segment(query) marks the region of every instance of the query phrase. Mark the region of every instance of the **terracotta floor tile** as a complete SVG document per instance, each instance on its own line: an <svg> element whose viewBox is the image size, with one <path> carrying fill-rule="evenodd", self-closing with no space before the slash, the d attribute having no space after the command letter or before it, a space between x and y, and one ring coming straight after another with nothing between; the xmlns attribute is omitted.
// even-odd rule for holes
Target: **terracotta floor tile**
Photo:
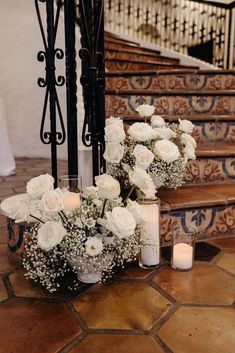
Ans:
<svg viewBox="0 0 235 353"><path fill-rule="evenodd" d="M226 270L234 275L235 275L235 250L234 252L224 253L220 258L217 263L218 266Z"/></svg>
<svg viewBox="0 0 235 353"><path fill-rule="evenodd" d="M221 248L222 249L234 249L235 251L235 237L226 237L228 238L214 239L208 241L208 242L216 246Z"/></svg>
<svg viewBox="0 0 235 353"><path fill-rule="evenodd" d="M116 284L96 285L88 290L80 296L73 300L73 305L87 323L88 327L93 328L134 329L140 329L149 330L165 312L170 304L169 301L154 289L144 283L120 283Z"/></svg>
<svg viewBox="0 0 235 353"><path fill-rule="evenodd" d="M7 245L4 245L0 244L0 273L9 272L10 272L17 268L21 267L21 264L19 260L17 260L11 255Z"/></svg>
<svg viewBox="0 0 235 353"><path fill-rule="evenodd" d="M158 333L160 337L169 347L174 353L235 353L235 310L228 308L196 308L182 307L175 313L170 318L163 326Z"/></svg>
<svg viewBox="0 0 235 353"><path fill-rule="evenodd" d="M0 302L3 300L7 299L8 296L7 293L6 289L3 282L2 278L0 278Z"/></svg>
<svg viewBox="0 0 235 353"><path fill-rule="evenodd" d="M135 263L130 265L122 271L120 271L117 275L118 277L123 278L127 278L144 279L148 277L154 270L146 270L139 267L138 263Z"/></svg>
<svg viewBox="0 0 235 353"><path fill-rule="evenodd" d="M109 334L111 335L99 334L92 334L87 336L68 353L164 353L161 347L157 344L153 338L149 336L137 335L117 335Z"/></svg>
<svg viewBox="0 0 235 353"><path fill-rule="evenodd" d="M81 332L81 329L66 306L62 303L32 302L18 299L14 299L4 303L0 307L0 343L0 353L55 353Z"/></svg>
<svg viewBox="0 0 235 353"><path fill-rule="evenodd" d="M169 267L160 272L154 279L153 281L173 297L180 303L207 304L232 304L235 298L235 279L218 268L215 265L204 262L196 262L192 270L185 272L176 271Z"/></svg>
<svg viewBox="0 0 235 353"><path fill-rule="evenodd" d="M31 281L27 280L25 276L24 275L25 271L23 270L18 270L10 275L9 277L12 288L15 295L19 297L41 298L51 297L51 295L47 292L42 290L40 286Z"/></svg>

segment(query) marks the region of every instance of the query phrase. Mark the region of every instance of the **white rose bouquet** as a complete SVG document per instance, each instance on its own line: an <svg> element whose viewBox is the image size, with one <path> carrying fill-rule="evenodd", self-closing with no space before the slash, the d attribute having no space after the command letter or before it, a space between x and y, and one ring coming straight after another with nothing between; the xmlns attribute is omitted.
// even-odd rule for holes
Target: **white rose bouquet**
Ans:
<svg viewBox="0 0 235 353"><path fill-rule="evenodd" d="M67 272L72 271L77 274L81 272L85 275L92 271L96 273L100 280L104 280L112 275L114 267L123 266L125 262L132 261L140 251L141 243L141 226L144 221L142 207L137 203L127 198L123 200L120 196L120 183L110 175L104 174L96 178L96 186L86 188L84 195L80 195L80 201L75 204L73 210L65 208L67 195L59 188L53 189L53 178L47 174L30 180L27 185L27 194L7 199L1 203L1 209L3 213L19 222L32 222L32 231L25 241L25 255L23 261L23 265L27 271L26 277L40 283L50 292L58 290ZM80 283L76 280L73 284L73 290Z"/></svg>
<svg viewBox="0 0 235 353"><path fill-rule="evenodd" d="M179 123L168 123L161 117L154 114L155 107L144 104L135 109L143 119L144 117L145 122L137 122L131 125L124 135L124 128L120 118L116 118L112 117L106 120L107 128L114 131L118 125L120 138L111 140L105 137L106 143L106 149L104 155L107 165L107 172L120 181L124 182L124 185L135 187L141 191L147 198L153 198L157 188L162 186L172 188L180 187L184 182L185 167L188 160L197 158L195 157L196 142L191 135L195 126L190 121L179 119Z"/></svg>

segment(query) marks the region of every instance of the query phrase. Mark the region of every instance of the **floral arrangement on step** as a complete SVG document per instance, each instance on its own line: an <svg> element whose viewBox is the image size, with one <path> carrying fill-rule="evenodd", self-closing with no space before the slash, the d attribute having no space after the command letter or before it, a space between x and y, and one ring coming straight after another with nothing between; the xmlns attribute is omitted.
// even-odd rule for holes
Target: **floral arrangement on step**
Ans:
<svg viewBox="0 0 235 353"><path fill-rule="evenodd" d="M111 117L106 120L105 134L106 148L104 155L107 165L107 172L120 181L125 181L126 186L137 184L140 176L142 180L145 174L145 180L149 175L149 185L152 182L157 189L162 186L173 188L181 186L184 182L185 167L188 160L197 158L195 155L196 141L191 135L195 126L188 120L179 120L179 123L168 123L160 116L154 115L155 107L145 104L139 106L136 110L145 121L133 123L129 128L124 129L123 121L119 118ZM148 197L148 191L144 195Z"/></svg>
<svg viewBox="0 0 235 353"><path fill-rule="evenodd" d="M96 187L86 187L83 197L77 199L77 204L73 203L73 208L65 207L67 194L59 188L54 189L54 180L50 175L46 174L31 179L26 186L27 193L4 200L1 205L1 209L4 214L18 222L32 222L32 232L25 240L25 256L23 260L23 265L27 272L25 277L40 283L50 292L58 290L66 273L72 270L76 273L79 280L86 282L85 278L90 276L89 283L107 279L112 275L114 267L123 266L125 262L132 261L140 251L141 243L141 225L144 221L143 211L138 203L127 198L123 200L120 196L120 183L107 173L96 177ZM75 281L73 288L77 286L79 282Z"/></svg>

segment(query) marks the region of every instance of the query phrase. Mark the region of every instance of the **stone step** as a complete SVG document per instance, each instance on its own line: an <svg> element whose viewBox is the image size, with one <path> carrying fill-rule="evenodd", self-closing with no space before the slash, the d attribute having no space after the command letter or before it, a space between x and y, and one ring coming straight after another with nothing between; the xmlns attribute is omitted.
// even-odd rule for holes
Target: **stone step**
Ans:
<svg viewBox="0 0 235 353"><path fill-rule="evenodd" d="M106 60L109 59L125 60L136 61L146 63L168 63L178 65L180 60L175 58L171 58L163 56L157 55L146 54L144 53L125 50L116 50L110 49L105 51L105 56Z"/></svg>
<svg viewBox="0 0 235 353"><path fill-rule="evenodd" d="M172 64L165 62L160 63L146 62L139 61L135 60L117 59L106 59L105 62L105 69L109 71L123 71L128 70L126 71L133 70L139 71L142 70L159 70L168 68L169 69L181 68L183 69L184 68L189 69L187 68L197 69L197 67L193 66L188 66L177 64Z"/></svg>
<svg viewBox="0 0 235 353"><path fill-rule="evenodd" d="M211 115L212 116L235 116L235 91L208 91L205 93L201 91L170 92L163 92L159 93L155 92L137 91L133 92L122 90L120 90L118 94L114 91L110 90L106 90L106 116L124 116L133 120L139 120L138 115L135 110L139 104L148 104L156 106L155 114L163 116L173 116L181 118L184 117L190 119L190 116L200 115L200 121L203 116Z"/></svg>
<svg viewBox="0 0 235 353"><path fill-rule="evenodd" d="M144 53L149 53L153 55L159 55L160 53L160 51L158 51L146 48L139 45L130 44L126 43L118 43L110 41L105 41L105 50L112 49L117 50L121 49L120 50L126 49L130 51L134 51L138 49L138 51L140 51Z"/></svg>
<svg viewBox="0 0 235 353"><path fill-rule="evenodd" d="M158 191L158 197L160 198L162 207L161 228L162 245L169 245L173 232L180 234L185 233L192 225L198 230L197 239L207 239L235 234L235 224L234 220L235 216L235 186L232 182L227 184L186 186L176 190L172 189Z"/></svg>
<svg viewBox="0 0 235 353"><path fill-rule="evenodd" d="M204 120L194 122L195 127L193 132L193 136L198 143L218 142L235 143L235 121L208 121L207 122L205 118ZM218 119L222 118L219 115ZM235 115L233 118L235 119ZM192 121L191 116L190 119Z"/></svg>
<svg viewBox="0 0 235 353"><path fill-rule="evenodd" d="M110 41L125 43L133 44L138 46L140 45L136 42L131 40L125 39L117 35L110 33L106 31L104 33L105 42Z"/></svg>
<svg viewBox="0 0 235 353"><path fill-rule="evenodd" d="M157 72L152 71L140 72L123 72L119 73L115 72L108 72L106 75L106 89L119 89L131 90L135 89L142 90L171 91L184 91L188 89L191 90L235 90L235 70L187 70L162 71Z"/></svg>

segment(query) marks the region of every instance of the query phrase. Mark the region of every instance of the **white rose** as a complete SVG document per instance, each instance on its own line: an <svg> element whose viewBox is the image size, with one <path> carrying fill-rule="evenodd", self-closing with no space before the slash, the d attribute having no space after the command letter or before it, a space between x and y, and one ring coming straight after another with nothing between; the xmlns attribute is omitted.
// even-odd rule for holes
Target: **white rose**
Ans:
<svg viewBox="0 0 235 353"><path fill-rule="evenodd" d="M135 123L129 127L128 132L129 136L134 140L139 141L146 141L150 140L154 138L154 131L151 126L146 123Z"/></svg>
<svg viewBox="0 0 235 353"><path fill-rule="evenodd" d="M50 191L45 192L42 197L41 201L41 205L43 209L43 210L52 215L64 209L63 196L63 195L62 191L58 188L57 189Z"/></svg>
<svg viewBox="0 0 235 353"><path fill-rule="evenodd" d="M128 173L130 182L132 185L136 185L145 195L146 197L151 199L154 198L155 198L155 194L156 192L155 187L153 181L151 177L145 170L136 167Z"/></svg>
<svg viewBox="0 0 235 353"><path fill-rule="evenodd" d="M187 161L189 159L195 160L196 159L195 150L194 146L192 144L188 143L189 144L186 144L183 150L184 153Z"/></svg>
<svg viewBox="0 0 235 353"><path fill-rule="evenodd" d="M87 254L90 256L96 256L101 253L103 249L103 245L102 240L94 236L95 237L88 237L86 243L85 241L85 246Z"/></svg>
<svg viewBox="0 0 235 353"><path fill-rule="evenodd" d="M155 135L155 137L158 139L166 139L168 140L172 138L175 138L176 136L175 132L174 132L169 128L156 128L154 129Z"/></svg>
<svg viewBox="0 0 235 353"><path fill-rule="evenodd" d="M28 195L33 199L41 199L42 195L47 191L53 190L54 188L54 179L51 175L47 174L43 175L42 175L33 178L27 183L26 188Z"/></svg>
<svg viewBox="0 0 235 353"><path fill-rule="evenodd" d="M165 126L165 121L161 116L153 115L151 118L151 125L153 128L156 127L161 127Z"/></svg>
<svg viewBox="0 0 235 353"><path fill-rule="evenodd" d="M136 166L140 168L147 169L153 161L154 159L154 154L145 146L140 145L136 145L134 149L133 154L136 160Z"/></svg>
<svg viewBox="0 0 235 353"><path fill-rule="evenodd" d="M106 199L113 199L117 198L120 194L120 186L119 182L110 175L106 174L102 174L104 175L96 176L95 178L95 182L98 188L98 193Z"/></svg>
<svg viewBox="0 0 235 353"><path fill-rule="evenodd" d="M107 143L106 146L105 151L103 155L104 158L107 162L116 164L120 163L121 159L123 158L124 148L120 143Z"/></svg>
<svg viewBox="0 0 235 353"><path fill-rule="evenodd" d="M16 223L27 221L29 217L30 211L30 205L29 198L27 194L20 194L22 195L18 195L5 199L1 204L1 210L4 215L12 219L15 219Z"/></svg>
<svg viewBox="0 0 235 353"><path fill-rule="evenodd" d="M105 121L105 125L107 126L111 124L121 124L119 125L123 126L123 122L121 118L120 117L116 117L110 116L110 118L107 118Z"/></svg>
<svg viewBox="0 0 235 353"><path fill-rule="evenodd" d="M186 145L188 144L192 144L193 147L196 148L197 144L194 138L190 135L186 133L183 133L180 138L182 143L182 144Z"/></svg>
<svg viewBox="0 0 235 353"><path fill-rule="evenodd" d="M120 238L120 239L129 237L129 236L133 235L134 232L136 227L136 222L133 216L126 208L122 207L115 207L110 211L106 212L106 218L107 220L106 225L106 229L107 229Z"/></svg>
<svg viewBox="0 0 235 353"><path fill-rule="evenodd" d="M125 138L125 133L122 122L120 123L113 123L106 125L105 130L105 141L114 143L118 143L122 142Z"/></svg>
<svg viewBox="0 0 235 353"><path fill-rule="evenodd" d="M80 193L71 192L66 189L64 190L63 191L63 196L64 210L68 212L69 213L79 206L81 202Z"/></svg>
<svg viewBox="0 0 235 353"><path fill-rule="evenodd" d="M158 141L155 144L154 152L158 158L168 163L170 163L176 160L180 157L180 153L178 147L172 142L165 139Z"/></svg>
<svg viewBox="0 0 235 353"><path fill-rule="evenodd" d="M137 203L136 201L133 201L129 199L127 201L127 205L126 207L128 210L133 216L135 218L136 224L141 224L145 222L145 217L144 212L142 206Z"/></svg>
<svg viewBox="0 0 235 353"><path fill-rule="evenodd" d="M136 109L136 110L142 118L143 117L151 117L153 114L155 110L155 107L147 104L141 104L143 105L139 105Z"/></svg>
<svg viewBox="0 0 235 353"><path fill-rule="evenodd" d="M186 120L183 120L179 119L179 129L182 131L186 133L192 133L192 132L194 128L194 124L190 121L185 119Z"/></svg>
<svg viewBox="0 0 235 353"><path fill-rule="evenodd" d="M55 222L49 221L42 225L38 230L38 237L37 242L38 240L38 246L43 250L48 251L52 250L55 246L61 243L66 234L66 230L65 229L60 222Z"/></svg>

